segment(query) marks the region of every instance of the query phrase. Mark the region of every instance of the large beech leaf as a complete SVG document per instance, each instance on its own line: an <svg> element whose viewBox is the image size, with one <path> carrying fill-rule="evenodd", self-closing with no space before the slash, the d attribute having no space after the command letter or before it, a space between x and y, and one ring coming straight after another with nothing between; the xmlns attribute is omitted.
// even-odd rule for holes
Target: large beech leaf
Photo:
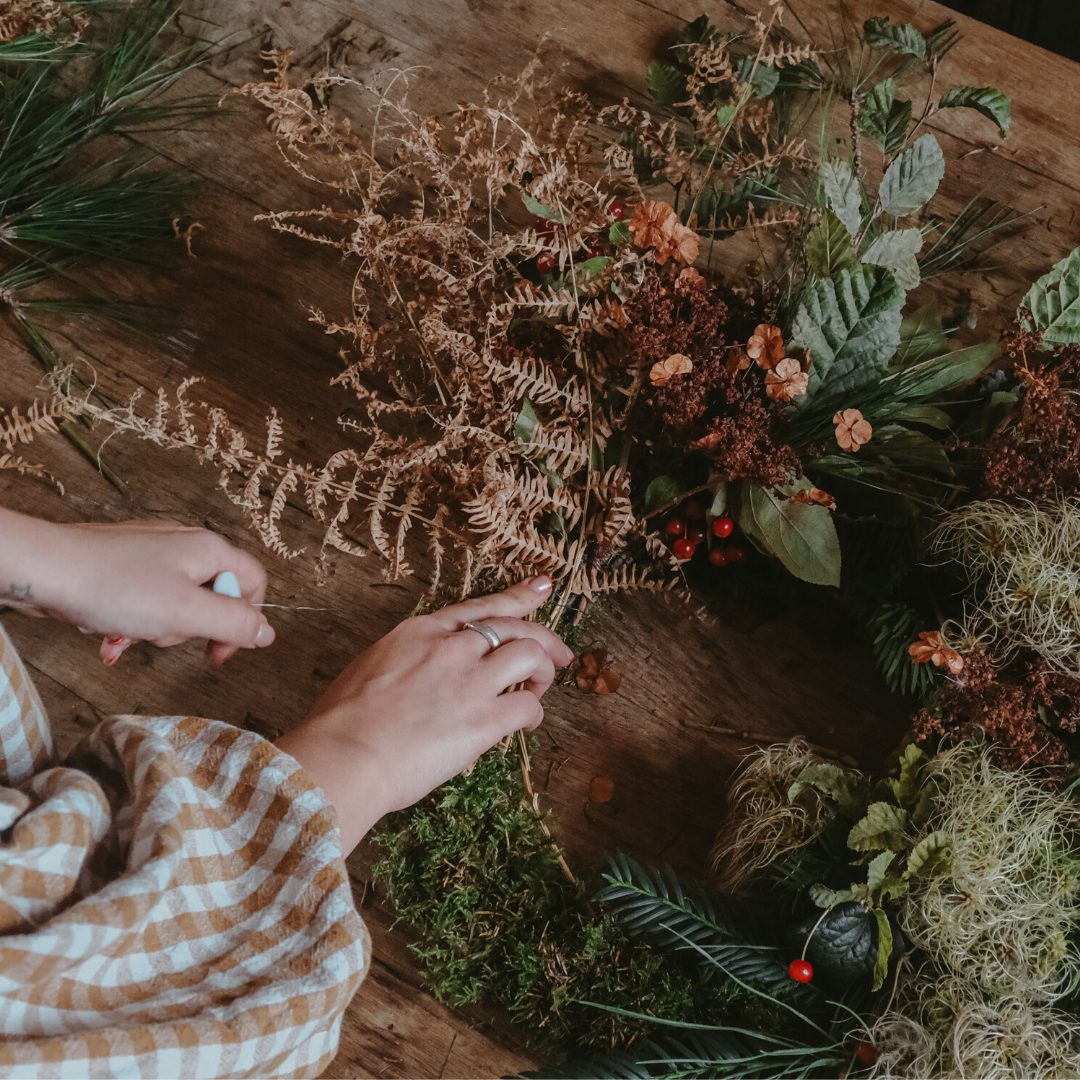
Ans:
<svg viewBox="0 0 1080 1080"><path fill-rule="evenodd" d="M792 324L791 349L810 348L812 355L808 391L799 403L823 392L836 395L850 392L876 380L883 375L900 342L901 307L906 295L889 272L857 267L842 272L834 278L812 281L806 289Z"/></svg>
<svg viewBox="0 0 1080 1080"><path fill-rule="evenodd" d="M829 509L816 504L793 503L786 496L811 485L804 477L797 484L784 488L766 488L751 482L743 482L739 524L741 529L760 544L764 550L775 555L794 576L811 583L838 587L840 583L841 555L837 534Z"/></svg>
<svg viewBox="0 0 1080 1080"><path fill-rule="evenodd" d="M831 277L840 271L854 265L858 260L849 231L833 211L826 209L818 223L808 231L803 252L812 271L822 277Z"/></svg>
<svg viewBox="0 0 1080 1080"><path fill-rule="evenodd" d="M1056 264L1049 273L1039 278L1030 289L1021 302L1018 313L1022 327L1029 332L1041 331L1043 343L1051 346L1080 343L1080 248L1076 248L1067 257Z"/></svg>
<svg viewBox="0 0 1080 1080"><path fill-rule="evenodd" d="M867 45L902 55L908 55L924 61L927 57L927 43L923 35L911 24L892 25L887 17L876 17L867 20L863 27L863 38Z"/></svg>
<svg viewBox="0 0 1080 1080"><path fill-rule="evenodd" d="M894 79L888 78L877 84L862 99L858 115L858 124L862 134L874 141L882 152L891 157L905 145L912 114L912 102L895 100L896 84Z"/></svg>
<svg viewBox="0 0 1080 1080"><path fill-rule="evenodd" d="M929 875L939 871L949 859L951 854L949 836L944 831L935 831L919 842L910 854L904 876L909 877L922 874Z"/></svg>
<svg viewBox="0 0 1080 1080"><path fill-rule="evenodd" d="M879 952L879 931L877 919L873 912L865 910L862 903L857 900L839 903L823 917L815 931L814 926L820 916L815 912L795 930L795 941L805 942L807 937L806 956L814 968L815 974L834 986L866 985L872 977Z"/></svg>
<svg viewBox="0 0 1080 1080"><path fill-rule="evenodd" d="M879 235L862 256L862 263L881 266L890 271L903 289L908 290L916 288L920 281L919 265L916 257L923 244L923 235L919 228L911 228L886 232Z"/></svg>
<svg viewBox="0 0 1080 1080"><path fill-rule="evenodd" d="M864 817L853 826L848 835L847 844L853 851L869 851L887 849L899 850L904 844L904 831L907 821L907 811L890 803L878 802L870 804Z"/></svg>
<svg viewBox="0 0 1080 1080"><path fill-rule="evenodd" d="M972 108L993 121L998 126L1000 138L1006 138L1011 122L1011 99L995 88L991 87L981 87L959 86L951 89L940 99L939 108L963 107Z"/></svg>
<svg viewBox="0 0 1080 1080"><path fill-rule="evenodd" d="M815 763L805 767L790 787L788 793L789 801L793 801L806 788L813 787L834 800L840 813L853 820L861 818L867 809L868 787L864 778L858 774L830 763Z"/></svg>
<svg viewBox="0 0 1080 1080"><path fill-rule="evenodd" d="M849 162L839 159L823 161L820 170L820 175L825 195L831 208L853 237L859 232L861 225L861 195L858 181Z"/></svg>
<svg viewBox="0 0 1080 1080"><path fill-rule="evenodd" d="M883 212L895 216L903 216L913 213L925 204L936 192L945 171L944 156L934 135L926 134L919 138L914 145L896 158L886 171L879 188L879 198Z"/></svg>

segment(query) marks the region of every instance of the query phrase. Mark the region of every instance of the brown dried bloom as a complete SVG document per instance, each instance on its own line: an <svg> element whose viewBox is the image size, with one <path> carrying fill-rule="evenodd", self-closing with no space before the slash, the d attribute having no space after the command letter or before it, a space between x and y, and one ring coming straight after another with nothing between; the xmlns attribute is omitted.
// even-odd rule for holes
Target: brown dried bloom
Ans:
<svg viewBox="0 0 1080 1080"><path fill-rule="evenodd" d="M736 346L732 346L728 351L725 363L726 370L731 373L748 369L753 362L747 353L742 349Z"/></svg>
<svg viewBox="0 0 1080 1080"><path fill-rule="evenodd" d="M792 504L812 504L821 505L832 511L837 509L836 501L829 493L812 486L798 491L789 499Z"/></svg>
<svg viewBox="0 0 1080 1080"><path fill-rule="evenodd" d="M676 290L681 293L692 291L704 291L708 289L710 283L692 266L688 266L681 270L675 283Z"/></svg>
<svg viewBox="0 0 1080 1080"><path fill-rule="evenodd" d="M761 324L756 327L755 333L748 342L746 351L764 370L770 370L780 361L784 358L785 350L781 331L778 327L768 324Z"/></svg>
<svg viewBox="0 0 1080 1080"><path fill-rule="evenodd" d="M836 439L842 449L854 452L871 439L873 431L871 424L865 420L860 410L856 409L848 409L838 412L834 416L833 421L836 426Z"/></svg>
<svg viewBox="0 0 1080 1080"><path fill-rule="evenodd" d="M950 672L955 675L960 673L964 668L964 660L958 652L945 646L941 633L937 631L919 633L920 641L909 646L909 653L914 664L930 661L937 667L947 666Z"/></svg>
<svg viewBox="0 0 1080 1080"><path fill-rule="evenodd" d="M675 375L687 374L693 370L693 362L688 356L676 353L670 356L665 360L654 364L650 372L650 380L653 386L663 386Z"/></svg>
<svg viewBox="0 0 1080 1080"><path fill-rule="evenodd" d="M74 11L69 5L58 3L53 0L7 0L0 8L0 42L8 42L25 35L50 33L62 22L67 20L72 39L77 39L88 24L88 19Z"/></svg>
<svg viewBox="0 0 1080 1080"><path fill-rule="evenodd" d="M634 242L638 247L655 249L657 259L661 264L671 258L688 266L696 259L699 251L700 239L694 231L681 224L674 210L668 203L646 200L639 204L629 225Z"/></svg>
<svg viewBox="0 0 1080 1080"><path fill-rule="evenodd" d="M767 395L773 400L786 402L807 392L809 374L803 372L799 361L793 358L787 358L779 361L774 370L767 372L765 379Z"/></svg>
<svg viewBox="0 0 1080 1080"><path fill-rule="evenodd" d="M582 658L581 668L576 677L577 687L584 693L608 694L617 690L621 684L621 676L605 666L607 659L606 650L599 649L585 654Z"/></svg>

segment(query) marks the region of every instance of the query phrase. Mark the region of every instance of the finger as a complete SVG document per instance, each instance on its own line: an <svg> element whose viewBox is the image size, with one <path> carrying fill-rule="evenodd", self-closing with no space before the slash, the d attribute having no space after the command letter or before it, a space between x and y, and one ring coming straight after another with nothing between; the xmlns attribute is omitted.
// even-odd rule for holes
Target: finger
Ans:
<svg viewBox="0 0 1080 1080"><path fill-rule="evenodd" d="M465 621L476 621L499 617L522 618L540 607L551 595L552 581L545 574L521 582L500 593L467 601L463 603L444 608L432 615L446 630L457 630Z"/></svg>
<svg viewBox="0 0 1080 1080"><path fill-rule="evenodd" d="M524 638L531 638L543 647L555 666L564 667L573 661L575 655L555 633L546 627L520 619L502 618L484 619L484 624L492 629L503 643ZM492 648L482 635L468 629L461 636L473 639L470 644L475 646L478 656L485 655Z"/></svg>
<svg viewBox="0 0 1080 1080"><path fill-rule="evenodd" d="M239 647L224 642L216 641L208 641L205 652L207 661L213 665L218 666L222 665L239 651Z"/></svg>
<svg viewBox="0 0 1080 1080"><path fill-rule="evenodd" d="M200 559L196 575L199 584L210 582L219 574L226 571L233 573L237 579L243 599L254 605L261 604L265 598L267 580L265 571L259 561L246 552L234 547L219 537L207 533L207 550Z"/></svg>
<svg viewBox="0 0 1080 1080"><path fill-rule="evenodd" d="M481 670L492 683L497 692L519 683L539 699L553 682L555 675L555 664L538 641L526 637L509 642L492 651L480 661Z"/></svg>
<svg viewBox="0 0 1080 1080"><path fill-rule="evenodd" d="M122 654L130 645L134 643L134 639L120 635L108 635L103 639L100 649L101 658L108 667L116 664Z"/></svg>
<svg viewBox="0 0 1080 1080"><path fill-rule="evenodd" d="M544 719L544 711L542 705L535 695L526 689L505 694L498 698L493 711L493 719L494 731L492 735L491 745L521 729L535 729Z"/></svg>
<svg viewBox="0 0 1080 1080"><path fill-rule="evenodd" d="M201 637L240 648L266 647L274 641L275 633L261 612L245 600L222 596L201 588L192 588L188 601L178 619L178 630L185 637Z"/></svg>

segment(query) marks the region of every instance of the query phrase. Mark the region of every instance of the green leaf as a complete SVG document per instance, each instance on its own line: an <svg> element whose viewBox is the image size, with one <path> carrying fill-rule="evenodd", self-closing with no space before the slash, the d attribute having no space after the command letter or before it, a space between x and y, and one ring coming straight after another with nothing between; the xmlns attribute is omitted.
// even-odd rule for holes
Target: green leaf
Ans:
<svg viewBox="0 0 1080 1080"><path fill-rule="evenodd" d="M783 496L810 485L803 477L798 484L785 488L766 488L754 483L743 483L739 523L743 531L760 541L766 549L775 555L794 576L811 583L838 587L840 583L841 555L836 529L828 508L815 504L795 504Z"/></svg>
<svg viewBox="0 0 1080 1080"><path fill-rule="evenodd" d="M927 134L919 138L912 147L899 156L891 163L882 180L879 190L879 198L883 212L895 216L903 216L913 213L920 208L935 194L945 171L944 157L937 141L933 135Z"/></svg>
<svg viewBox="0 0 1080 1080"><path fill-rule="evenodd" d="M887 782L899 804L910 808L915 804L920 789L919 776L926 754L916 743L909 743L900 759L900 778L888 778Z"/></svg>
<svg viewBox="0 0 1080 1080"><path fill-rule="evenodd" d="M812 271L822 277L831 277L838 272L851 266L857 262L857 257L852 241L852 236L836 214L832 210L826 209L820 221L808 231L804 247L804 251L809 265Z"/></svg>
<svg viewBox="0 0 1080 1080"><path fill-rule="evenodd" d="M858 181L854 174L850 163L841 159L831 159L823 162L820 169L820 175L826 197L830 206L852 236L857 235L860 229L862 217L861 206L861 194Z"/></svg>
<svg viewBox="0 0 1080 1080"><path fill-rule="evenodd" d="M810 886L808 893L810 900L819 908L826 909L834 907L838 904L847 902L860 897L856 897L856 888L837 890L830 889L821 884L815 884Z"/></svg>
<svg viewBox="0 0 1080 1080"><path fill-rule="evenodd" d="M895 101L896 82L891 77L879 83L868 92L860 103L858 122L861 133L874 141L884 154L891 156L901 149L906 141L912 114L912 101Z"/></svg>
<svg viewBox="0 0 1080 1080"><path fill-rule="evenodd" d="M898 377L896 391L899 397L910 399L918 398L924 400L943 394L976 378L983 373L996 356L998 348L997 342L987 342L953 351L909 367Z"/></svg>
<svg viewBox="0 0 1080 1080"><path fill-rule="evenodd" d="M885 849L868 864L868 892L875 903L879 904L891 899L896 899L906 894L910 887L906 879L894 877L887 872L895 857L895 852Z"/></svg>
<svg viewBox="0 0 1080 1080"><path fill-rule="evenodd" d="M922 874L930 875L943 869L952 854L948 835L941 831L935 831L918 843L909 856L904 876L909 877Z"/></svg>
<svg viewBox="0 0 1080 1080"><path fill-rule="evenodd" d="M793 321L791 335L791 349L810 348L812 355L807 398L822 392L834 395L848 393L877 380L886 372L889 361L898 348L904 292L888 272L858 267L842 271L836 278L815 280L807 286Z"/></svg>
<svg viewBox="0 0 1080 1080"><path fill-rule="evenodd" d="M998 126L1000 138L1006 139L1011 122L1011 100L1000 91L992 87L981 87L959 86L951 89L939 100L939 109L960 107L973 109L990 119Z"/></svg>
<svg viewBox="0 0 1080 1080"><path fill-rule="evenodd" d="M629 227L629 223L625 221L616 221L609 227L608 236L611 243L618 245L622 245L630 242L631 237Z"/></svg>
<svg viewBox="0 0 1080 1080"><path fill-rule="evenodd" d="M1021 325L1028 332L1041 331L1043 344L1049 346L1080 343L1080 246L1053 267L1051 271L1037 280L1022 300L1017 312ZM1030 318L1023 313L1030 312Z"/></svg>
<svg viewBox="0 0 1080 1080"><path fill-rule="evenodd" d="M866 811L868 790L864 777L830 763L815 763L805 767L788 790L789 801L793 801L802 791L809 787L815 788L834 800L840 813L853 820L861 818Z"/></svg>
<svg viewBox="0 0 1080 1080"><path fill-rule="evenodd" d="M718 108L716 115L717 126L721 131L725 130L735 117L739 107L737 103L729 103Z"/></svg>
<svg viewBox="0 0 1080 1080"><path fill-rule="evenodd" d="M527 210L536 216L547 220L551 220L561 224L567 223L567 219L565 215L538 201L526 193L522 191L522 200Z"/></svg>
<svg viewBox="0 0 1080 1080"><path fill-rule="evenodd" d="M778 67L756 63L756 56L747 56L741 62L738 69L739 81L745 84L752 72L752 85L754 96L760 99L766 98L775 90L779 80L779 72Z"/></svg>
<svg viewBox="0 0 1080 1080"><path fill-rule="evenodd" d="M875 992L881 988L887 975L889 962L893 947L893 938L892 931L887 914L881 908L874 911L878 929L878 949L874 967L872 991Z"/></svg>
<svg viewBox="0 0 1080 1080"><path fill-rule="evenodd" d="M516 439L526 444L530 443L536 428L539 423L538 417L529 399L525 398L522 403L522 407L514 426L514 434Z"/></svg>
<svg viewBox="0 0 1080 1080"><path fill-rule="evenodd" d="M889 419L903 423L914 423L926 425L941 430L948 430L952 425L952 418L943 410L935 406L927 404L908 405L899 411L889 413Z"/></svg>
<svg viewBox="0 0 1080 1080"><path fill-rule="evenodd" d="M649 63L646 72L646 84L650 96L657 105L669 108L687 101L688 95L686 75L677 68L671 65L654 61Z"/></svg>
<svg viewBox="0 0 1080 1080"><path fill-rule="evenodd" d="M798 934L803 941L810 937L806 947L806 957L820 975L832 983L841 985L868 982L874 970L878 952L879 929L875 914L865 910L862 903L856 900L839 904L826 914L815 931L813 926L820 916L815 913L796 929Z"/></svg>
<svg viewBox="0 0 1080 1080"><path fill-rule="evenodd" d="M907 810L884 802L875 802L868 807L866 815L852 827L847 839L848 847L856 851L868 851L886 849L898 849L904 846L904 831L907 821Z"/></svg>
<svg viewBox="0 0 1080 1080"><path fill-rule="evenodd" d="M873 242L862 256L862 263L881 266L891 272L900 286L906 290L915 289L920 281L920 272L916 256L923 246L923 235L919 228L911 228L881 233Z"/></svg>
<svg viewBox="0 0 1080 1080"><path fill-rule="evenodd" d="M683 495L684 489L678 481L667 475L662 475L653 479L648 486L645 493L645 513L650 513L656 509L667 504L676 502Z"/></svg>
<svg viewBox="0 0 1080 1080"><path fill-rule="evenodd" d="M903 55L908 55L924 61L927 57L927 43L922 34L911 23L896 26L892 25L887 17L876 17L865 21L863 28L863 38L868 46Z"/></svg>
<svg viewBox="0 0 1080 1080"><path fill-rule="evenodd" d="M611 256L599 256L586 260L577 265L575 269L580 271L587 277L600 273L607 265L613 261Z"/></svg>
<svg viewBox="0 0 1080 1080"><path fill-rule="evenodd" d="M900 331L900 346L893 363L900 366L912 364L932 356L940 356L948 349L948 339L943 330L941 310L936 301L930 301L902 320Z"/></svg>

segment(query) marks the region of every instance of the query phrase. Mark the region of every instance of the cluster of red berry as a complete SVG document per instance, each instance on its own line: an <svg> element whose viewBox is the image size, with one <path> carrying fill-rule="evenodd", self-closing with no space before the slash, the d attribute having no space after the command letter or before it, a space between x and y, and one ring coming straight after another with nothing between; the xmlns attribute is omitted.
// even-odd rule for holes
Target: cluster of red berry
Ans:
<svg viewBox="0 0 1080 1080"><path fill-rule="evenodd" d="M708 534L705 509L701 503L690 500L668 519L665 527L673 552L679 560L687 560L693 557L698 547L706 541ZM740 545L730 543L723 546L714 543L708 550L708 559L714 566L722 566L728 563L739 562L744 558L744 550ZM725 513L712 521L712 533L718 540L726 540L734 531L734 521Z"/></svg>
<svg viewBox="0 0 1080 1080"><path fill-rule="evenodd" d="M556 269L556 258L554 253L547 251L542 251L535 259L536 270L541 274L550 274ZM546 218L537 217L533 226L536 232L542 236L546 236L554 234L556 227L556 222ZM616 221L623 220L626 212L625 207L620 201L614 199L608 208L609 215ZM583 250L582 255L584 261L599 257L604 253L599 246L594 244Z"/></svg>

